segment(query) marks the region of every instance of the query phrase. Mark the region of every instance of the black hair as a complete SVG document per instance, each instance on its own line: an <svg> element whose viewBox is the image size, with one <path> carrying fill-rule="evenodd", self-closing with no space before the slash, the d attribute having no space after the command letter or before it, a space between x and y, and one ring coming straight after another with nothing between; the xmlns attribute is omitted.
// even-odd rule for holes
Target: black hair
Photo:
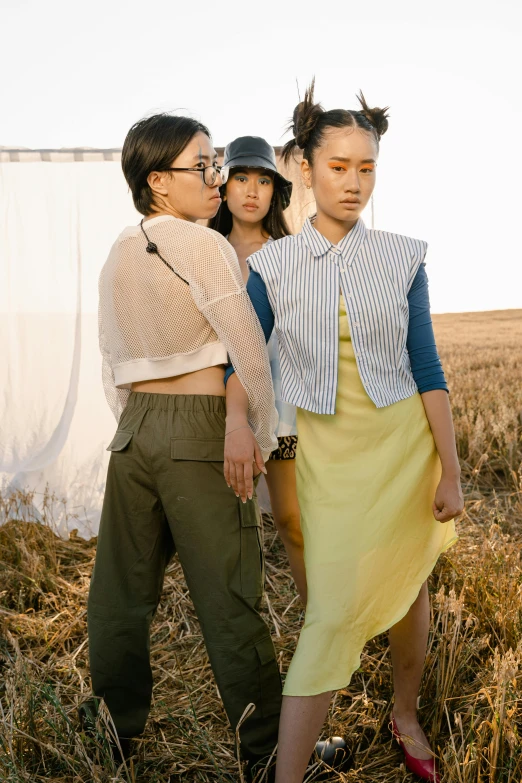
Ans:
<svg viewBox="0 0 522 783"><path fill-rule="evenodd" d="M264 233L275 240L290 235L290 230L286 222L284 214L282 193L278 187L277 179L272 171L268 171L274 182L274 190L269 210L263 219L262 226ZM224 236L228 236L232 230L233 224L233 216L229 209L227 202L223 200L216 215L208 223L209 228L216 230ZM230 170L229 177L233 176L235 171L242 170L240 166ZM221 195L224 196L226 192L226 184L221 187Z"/></svg>
<svg viewBox="0 0 522 783"><path fill-rule="evenodd" d="M370 133L374 138L378 147L381 136L388 130L388 106L383 109L369 107L361 91L357 97L361 106L359 110L336 109L325 112L320 103L314 103L314 94L315 78L306 92L304 100L296 106L288 129L292 131L294 137L284 145L282 152L283 161L288 161L296 147L303 150L303 158L312 164L315 150L321 145L324 133L327 128L357 127Z"/></svg>
<svg viewBox="0 0 522 783"><path fill-rule="evenodd" d="M133 125L127 134L123 145L121 163L124 175L131 191L135 207L142 215L147 216L151 213L154 203L154 197L147 180L149 174L153 171L166 171L171 165L173 160L178 157L196 134L202 132L210 138L210 132L203 124L192 118L164 113L160 113L140 120Z"/></svg>

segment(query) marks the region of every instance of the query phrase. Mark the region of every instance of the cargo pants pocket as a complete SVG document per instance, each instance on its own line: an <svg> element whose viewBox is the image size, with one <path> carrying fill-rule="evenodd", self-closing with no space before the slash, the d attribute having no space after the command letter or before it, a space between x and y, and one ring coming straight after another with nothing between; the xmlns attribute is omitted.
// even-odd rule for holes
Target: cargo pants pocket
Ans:
<svg viewBox="0 0 522 783"><path fill-rule="evenodd" d="M215 462L224 462L224 438L207 439L191 438L171 438L171 459L175 460L190 461Z"/></svg>
<svg viewBox="0 0 522 783"><path fill-rule="evenodd" d="M112 452L123 452L127 449L134 435L138 434L146 412L146 408L140 408L136 409L127 407L123 411L120 417L117 430L111 442L106 450Z"/></svg>
<svg viewBox="0 0 522 783"><path fill-rule="evenodd" d="M124 451L128 446L132 438L134 433L130 431L121 430L117 430L111 442L107 448L106 451L117 452Z"/></svg>
<svg viewBox="0 0 522 783"><path fill-rule="evenodd" d="M261 698L261 713L264 718L275 717L278 722L281 707L282 697L282 683L273 643L271 637L265 637L258 641L255 646L258 661Z"/></svg>
<svg viewBox="0 0 522 783"><path fill-rule="evenodd" d="M244 504L240 499L238 502L240 517L241 554L240 552L241 591L244 598L257 599L263 595L264 575L264 561L262 545L260 514L257 499L249 500Z"/></svg>

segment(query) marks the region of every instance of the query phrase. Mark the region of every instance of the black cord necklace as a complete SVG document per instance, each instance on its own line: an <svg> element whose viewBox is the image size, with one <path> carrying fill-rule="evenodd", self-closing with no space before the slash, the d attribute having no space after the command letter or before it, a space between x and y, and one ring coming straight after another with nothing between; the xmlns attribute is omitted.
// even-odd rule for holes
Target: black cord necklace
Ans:
<svg viewBox="0 0 522 783"><path fill-rule="evenodd" d="M140 226L142 231L147 241L146 252L150 254L156 254L165 265L180 279L186 284L189 285L188 281L178 274L172 266L163 258L159 252L156 244L150 240L143 226L143 219L141 219Z"/></svg>

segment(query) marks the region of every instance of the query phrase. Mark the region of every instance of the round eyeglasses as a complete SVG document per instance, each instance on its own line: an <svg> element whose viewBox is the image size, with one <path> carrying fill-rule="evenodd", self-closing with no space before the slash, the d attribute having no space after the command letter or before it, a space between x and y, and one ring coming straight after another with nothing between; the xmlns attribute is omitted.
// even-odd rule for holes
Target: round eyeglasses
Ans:
<svg viewBox="0 0 522 783"><path fill-rule="evenodd" d="M210 187L215 185L218 175L221 175L221 184L225 184L228 178L228 170L216 165L210 165L203 167L193 167L189 168L185 167L169 167L166 171L186 171L201 173L204 184Z"/></svg>

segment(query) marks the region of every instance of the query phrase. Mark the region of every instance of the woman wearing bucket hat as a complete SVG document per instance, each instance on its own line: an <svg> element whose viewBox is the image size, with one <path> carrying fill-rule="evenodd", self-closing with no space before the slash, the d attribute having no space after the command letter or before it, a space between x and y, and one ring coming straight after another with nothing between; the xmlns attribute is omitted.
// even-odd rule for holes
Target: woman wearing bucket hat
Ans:
<svg viewBox="0 0 522 783"><path fill-rule="evenodd" d="M236 139L226 146L222 169L227 179L221 190L223 201L215 217L210 221L209 226L225 236L236 251L245 283L249 273L245 259L268 243L290 234L283 212L289 206L293 183L285 178L277 171L274 149L265 139L255 136L244 136ZM279 418L277 433L278 449L272 453L267 464L267 481L274 520L286 550L295 582L302 601L306 604L306 583L299 509L297 498L295 472L295 458L297 445L296 408L281 400L281 376L277 338L274 333L268 344L268 349Z"/></svg>

